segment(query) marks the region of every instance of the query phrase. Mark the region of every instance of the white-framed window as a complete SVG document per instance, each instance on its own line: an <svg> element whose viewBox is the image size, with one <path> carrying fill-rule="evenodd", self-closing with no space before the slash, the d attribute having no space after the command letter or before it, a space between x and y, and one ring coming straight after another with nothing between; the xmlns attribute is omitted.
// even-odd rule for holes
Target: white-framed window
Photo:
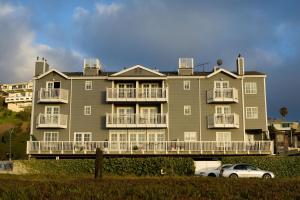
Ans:
<svg viewBox="0 0 300 200"><path fill-rule="evenodd" d="M184 141L189 141L187 142L193 141L197 141L197 139L196 132L184 132Z"/></svg>
<svg viewBox="0 0 300 200"><path fill-rule="evenodd" d="M245 108L246 112L246 119L258 119L258 107L247 107Z"/></svg>
<svg viewBox="0 0 300 200"><path fill-rule="evenodd" d="M92 106L84 106L84 115L91 115L92 114L91 107Z"/></svg>
<svg viewBox="0 0 300 200"><path fill-rule="evenodd" d="M185 80L184 82L183 80L183 89L186 90L190 90L190 81L189 80Z"/></svg>
<svg viewBox="0 0 300 200"><path fill-rule="evenodd" d="M214 81L214 88L218 89L222 89L229 88L229 81Z"/></svg>
<svg viewBox="0 0 300 200"><path fill-rule="evenodd" d="M92 90L92 81L85 81L85 90Z"/></svg>
<svg viewBox="0 0 300 200"><path fill-rule="evenodd" d="M191 115L191 106L189 105L184 105L184 115Z"/></svg>
<svg viewBox="0 0 300 200"><path fill-rule="evenodd" d="M75 132L74 135L74 141L78 143L92 141L92 133L90 132Z"/></svg>
<svg viewBox="0 0 300 200"><path fill-rule="evenodd" d="M230 143L231 141L231 132L216 132L216 135L217 147L228 147L232 144Z"/></svg>
<svg viewBox="0 0 300 200"><path fill-rule="evenodd" d="M59 133L57 132L44 132L44 141L59 141Z"/></svg>
<svg viewBox="0 0 300 200"><path fill-rule="evenodd" d="M219 106L215 106L215 113L218 114L230 114L231 112L231 106L225 105L217 105Z"/></svg>
<svg viewBox="0 0 300 200"><path fill-rule="evenodd" d="M245 82L245 94L257 94L257 86L256 82Z"/></svg>

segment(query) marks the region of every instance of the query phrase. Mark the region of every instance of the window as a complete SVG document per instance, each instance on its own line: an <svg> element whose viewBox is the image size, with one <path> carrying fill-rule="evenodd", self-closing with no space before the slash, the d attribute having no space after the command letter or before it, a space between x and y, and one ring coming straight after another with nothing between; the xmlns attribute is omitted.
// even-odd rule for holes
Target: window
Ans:
<svg viewBox="0 0 300 200"><path fill-rule="evenodd" d="M217 147L228 147L232 144L230 144L231 140L231 132L216 132L216 135Z"/></svg>
<svg viewBox="0 0 300 200"><path fill-rule="evenodd" d="M85 81L85 90L92 90L92 81Z"/></svg>
<svg viewBox="0 0 300 200"><path fill-rule="evenodd" d="M257 94L257 87L256 82L245 82L245 94Z"/></svg>
<svg viewBox="0 0 300 200"><path fill-rule="evenodd" d="M190 81L184 81L183 84L184 90L190 90Z"/></svg>
<svg viewBox="0 0 300 200"><path fill-rule="evenodd" d="M84 115L91 115L91 106L84 106Z"/></svg>
<svg viewBox="0 0 300 200"><path fill-rule="evenodd" d="M184 132L184 141L188 141L188 142L192 141L196 141L197 139L196 140L197 136L196 138L196 132Z"/></svg>
<svg viewBox="0 0 300 200"><path fill-rule="evenodd" d="M92 141L92 133L88 132L75 132L74 135L74 141L78 143Z"/></svg>
<svg viewBox="0 0 300 200"><path fill-rule="evenodd" d="M246 107L246 118L249 119L258 119L258 108L256 107Z"/></svg>
<svg viewBox="0 0 300 200"><path fill-rule="evenodd" d="M189 105L184 105L184 115L191 115L191 106Z"/></svg>
<svg viewBox="0 0 300 200"><path fill-rule="evenodd" d="M44 141L58 141L59 139L58 134L60 133L56 132L44 132Z"/></svg>

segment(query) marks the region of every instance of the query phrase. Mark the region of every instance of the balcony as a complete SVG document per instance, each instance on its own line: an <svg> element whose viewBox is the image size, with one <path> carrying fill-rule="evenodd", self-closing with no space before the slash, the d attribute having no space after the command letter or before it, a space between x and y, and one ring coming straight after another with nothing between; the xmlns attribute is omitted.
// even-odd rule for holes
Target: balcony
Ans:
<svg viewBox="0 0 300 200"><path fill-rule="evenodd" d="M31 102L32 100L32 96L21 96L19 97L6 97L5 99L5 103L10 103L25 102Z"/></svg>
<svg viewBox="0 0 300 200"><path fill-rule="evenodd" d="M207 93L207 103L222 103L226 102L231 103L238 103L238 90L235 88L225 88L221 89L217 88L212 89L214 90L208 90Z"/></svg>
<svg viewBox="0 0 300 200"><path fill-rule="evenodd" d="M37 122L36 127L39 128L67 128L67 125L68 115L58 114L48 115L50 114L44 114L40 113L37 119Z"/></svg>
<svg viewBox="0 0 300 200"><path fill-rule="evenodd" d="M208 116L208 128L239 128L239 115L234 113L230 114L216 114Z"/></svg>
<svg viewBox="0 0 300 200"><path fill-rule="evenodd" d="M56 156L61 155L81 155L85 154L90 155L94 155L97 148L101 148L106 155L192 155L190 154L197 155L264 155L273 154L274 145L272 141L250 141L252 142L244 141L196 141L192 142L176 141L141 141L137 142L129 141L90 141L86 142L66 141L56 141L52 142L44 141L27 141L27 154L36 155L52 155Z"/></svg>
<svg viewBox="0 0 300 200"><path fill-rule="evenodd" d="M166 88L153 88L151 89L133 88L122 89L118 88L107 88L107 93L106 100L109 102L126 102L130 101L137 102L149 102L153 101L156 102L160 102L167 101L168 97L168 89Z"/></svg>
<svg viewBox="0 0 300 200"><path fill-rule="evenodd" d="M38 93L38 103L68 103L68 90L62 89L58 89L54 88L54 89L41 88L39 92Z"/></svg>
<svg viewBox="0 0 300 200"><path fill-rule="evenodd" d="M127 115L119 116L116 114L107 113L106 116L106 127L109 128L137 128L135 127L145 128L149 127L150 128L165 128L167 127L168 117L167 119L167 114L154 114L149 116L145 116L138 114L131 114Z"/></svg>

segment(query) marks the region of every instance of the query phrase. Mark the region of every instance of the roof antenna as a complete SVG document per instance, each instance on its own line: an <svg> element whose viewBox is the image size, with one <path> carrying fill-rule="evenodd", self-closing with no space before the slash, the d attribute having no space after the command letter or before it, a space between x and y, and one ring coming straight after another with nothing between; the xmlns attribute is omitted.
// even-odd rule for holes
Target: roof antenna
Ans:
<svg viewBox="0 0 300 200"><path fill-rule="evenodd" d="M204 63L198 64L194 67L202 67L202 72L206 71L205 70L206 65L210 64L208 63L210 62L206 62Z"/></svg>

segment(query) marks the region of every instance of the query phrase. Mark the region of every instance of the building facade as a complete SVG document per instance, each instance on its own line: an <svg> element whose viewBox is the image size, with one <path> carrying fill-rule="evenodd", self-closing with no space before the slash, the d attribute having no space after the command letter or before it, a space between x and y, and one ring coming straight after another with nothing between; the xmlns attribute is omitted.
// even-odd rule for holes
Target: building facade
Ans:
<svg viewBox="0 0 300 200"><path fill-rule="evenodd" d="M31 140L27 144L27 153L31 155L49 155L84 154L93 153L96 147L100 147L108 154L267 154L271 154L273 142L268 141L268 136L265 81L266 75L262 73L244 70L244 58L240 56L237 59L237 72L231 72L219 66L210 72L195 72L192 58L180 58L177 71L172 72L161 72L138 65L115 72L104 72L98 59L86 59L84 63L83 72L61 72L54 69L50 70L46 59L37 59L35 68L33 105L32 109Z"/></svg>
<svg viewBox="0 0 300 200"><path fill-rule="evenodd" d="M1 87L1 91L4 95L6 104L8 109L17 112L19 112L24 110L24 108L29 107L32 105L32 95L33 85L32 81L28 81L30 82L19 83L9 84L2 84Z"/></svg>

